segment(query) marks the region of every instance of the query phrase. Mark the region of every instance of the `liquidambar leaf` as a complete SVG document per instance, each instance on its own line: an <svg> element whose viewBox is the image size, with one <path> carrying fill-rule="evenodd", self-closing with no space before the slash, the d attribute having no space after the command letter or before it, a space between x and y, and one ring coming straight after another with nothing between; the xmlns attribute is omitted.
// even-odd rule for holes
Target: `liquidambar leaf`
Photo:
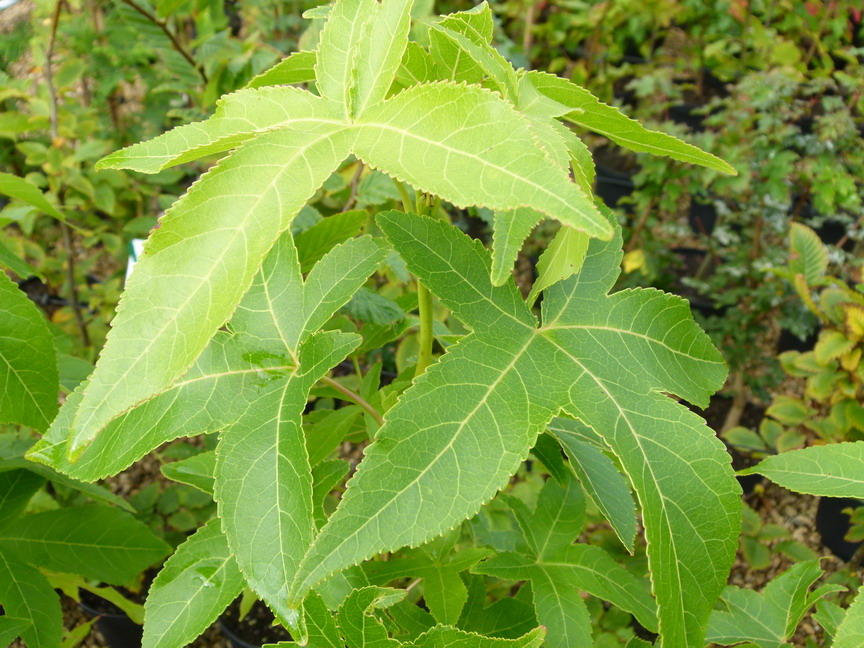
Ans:
<svg viewBox="0 0 864 648"><path fill-rule="evenodd" d="M864 644L864 594L864 587L860 588L854 601L847 611L845 616L838 629L832 644L833 648L858 648Z"/></svg>
<svg viewBox="0 0 864 648"><path fill-rule="evenodd" d="M153 582L146 599L143 648L183 648L208 628L243 589L244 581L217 519L213 519L177 548Z"/></svg>
<svg viewBox="0 0 864 648"><path fill-rule="evenodd" d="M847 497L864 499L864 441L817 446L786 452L765 459L754 467L744 470L739 474L760 474L783 487L796 492L827 497Z"/></svg>
<svg viewBox="0 0 864 648"><path fill-rule="evenodd" d="M562 408L593 427L620 459L639 495L645 518L649 557L659 609L660 630L669 645L700 644L707 618L724 586L734 553L739 523L740 493L723 446L696 415L660 393L671 393L703 405L724 380L727 369L708 338L694 323L684 300L652 290L633 290L607 295L619 273L621 234L611 243L592 241L581 270L571 278L552 287L544 300L543 324L540 328L511 282L495 288L489 280L489 253L446 224L415 216L387 212L377 218L381 228L414 273L474 332L449 349L445 356L414 383L390 411L337 509L301 564L290 594L295 602L326 576L381 552L426 542L470 517L507 482L549 421Z"/></svg>

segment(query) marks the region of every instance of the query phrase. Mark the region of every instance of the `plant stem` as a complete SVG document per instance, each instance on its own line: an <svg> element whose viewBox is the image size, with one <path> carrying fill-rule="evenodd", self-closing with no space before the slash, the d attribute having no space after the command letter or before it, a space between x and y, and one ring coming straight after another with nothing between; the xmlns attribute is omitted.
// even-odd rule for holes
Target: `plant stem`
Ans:
<svg viewBox="0 0 864 648"><path fill-rule="evenodd" d="M431 364L433 343L434 339L433 332L433 315L432 296L428 289L418 280L417 284L420 325L419 336L419 347L417 363L415 371L415 377L419 376L424 373L427 367Z"/></svg>
<svg viewBox="0 0 864 648"><path fill-rule="evenodd" d="M88 348L91 342L81 308L75 276L74 251L70 228L65 222L61 221L60 226L67 259L66 268L66 275L73 311L81 336L83 345ZM58 113L57 98L53 80L52 60L63 0L58 0L53 14L50 35L46 53L45 76L49 99L50 131L53 146L57 146L58 134ZM62 191L60 193L62 204Z"/></svg>
<svg viewBox="0 0 864 648"><path fill-rule="evenodd" d="M151 13L146 9L133 0L123 0L123 2L139 13L163 31L170 41L175 49L198 73L205 85L208 83L208 78L202 66L196 63L194 57L190 54L179 40L168 27L166 23Z"/></svg>
<svg viewBox="0 0 864 648"><path fill-rule="evenodd" d="M351 189L349 198L342 210L343 213L352 209L357 202L358 194L359 184L364 168L364 164L358 161L358 165L351 182Z"/></svg>
<svg viewBox="0 0 864 648"><path fill-rule="evenodd" d="M363 409L380 425L384 425L384 420L381 414L367 401L354 391L341 384L329 376L325 376L320 381L336 390L345 396L349 400L355 403Z"/></svg>

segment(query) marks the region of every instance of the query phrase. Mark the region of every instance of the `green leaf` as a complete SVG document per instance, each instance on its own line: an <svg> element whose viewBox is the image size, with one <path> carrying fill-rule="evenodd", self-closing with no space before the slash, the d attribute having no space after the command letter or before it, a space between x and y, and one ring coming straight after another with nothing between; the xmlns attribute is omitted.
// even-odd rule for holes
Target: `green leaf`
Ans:
<svg viewBox="0 0 864 648"><path fill-rule="evenodd" d="M410 26L410 10L414 0L341 0L333 6L321 35L316 66L317 86L322 96L340 107L345 118L349 119L360 116L385 98L402 60L407 45Z"/></svg>
<svg viewBox="0 0 864 648"><path fill-rule="evenodd" d="M343 636L349 648L365 648L372 646L379 648L399 648L401 642L388 638L388 632L382 623L375 617L375 610L384 609L398 602L405 597L406 591L376 587L367 587L353 591L341 606L338 612L339 625L342 630Z"/></svg>
<svg viewBox="0 0 864 648"><path fill-rule="evenodd" d="M67 454L75 458L111 420L167 387L186 372L219 328L227 320L251 282L269 248L314 191L348 154L348 140L340 126L310 124L303 134L278 131L262 135L245 144L196 183L161 219L161 226L149 238L129 282L101 356L73 420Z"/></svg>
<svg viewBox="0 0 864 648"><path fill-rule="evenodd" d="M0 529L0 552L13 552L22 559L49 570L76 574L113 584L124 584L166 555L169 548L144 525L126 513L103 505L60 509L26 516Z"/></svg>
<svg viewBox="0 0 864 648"><path fill-rule="evenodd" d="M588 91L565 79L546 73L534 71L526 73L530 80L539 91L547 97L561 104L563 119L572 123L609 138L617 144L635 151L660 155L717 170L735 176L737 172L731 165L716 157L665 133L647 130L642 125L620 113L618 109L602 103Z"/></svg>
<svg viewBox="0 0 864 648"><path fill-rule="evenodd" d="M7 268L23 279L34 276L44 279L43 275L31 266L11 252L7 247L0 243L0 267L5 267Z"/></svg>
<svg viewBox="0 0 864 648"><path fill-rule="evenodd" d="M583 232L564 226L559 231L540 257L537 264L538 277L534 284L528 297L528 303L534 303L541 292L555 283L565 280L577 273L581 267L588 249L589 237Z"/></svg>
<svg viewBox="0 0 864 648"><path fill-rule="evenodd" d="M633 553L636 530L636 511L631 490L625 478L610 459L596 446L581 440L578 436L564 429L557 428L552 430L563 446L570 460L570 464L579 480L591 498L612 526L620 540L629 551Z"/></svg>
<svg viewBox="0 0 864 648"><path fill-rule="evenodd" d="M544 219L543 215L530 208L520 208L512 211L503 212L499 211L494 213L493 247L491 271L491 278L493 285L498 286L502 285L512 277L513 267L524 242L534 228Z"/></svg>
<svg viewBox="0 0 864 648"><path fill-rule="evenodd" d="M27 629L31 626L31 622L27 619L20 619L7 615L0 616L0 645L9 645Z"/></svg>
<svg viewBox="0 0 864 648"><path fill-rule="evenodd" d="M815 285L824 277L828 264L828 253L819 236L811 229L805 225L792 222L790 226L790 257L789 268L793 275L802 274L808 285Z"/></svg>
<svg viewBox="0 0 864 648"><path fill-rule="evenodd" d="M631 290L607 295L619 272L621 234L611 243L592 241L580 273L552 287L543 302L543 325L540 329L512 283L494 288L489 279L490 262L487 251L448 225L427 218L393 213L379 215L379 225L410 268L473 333L449 348L442 359L417 380L390 411L337 509L304 559L290 593L294 601L328 575L382 551L425 542L471 516L507 482L553 415L562 408L593 427L620 459L641 498L649 545L648 553L660 610L660 627L666 642L698 644L717 595L722 591L735 549L740 507L740 492L722 444L695 414L660 393L672 393L702 406L725 379L725 365L707 336L694 324L685 301L653 290ZM427 441L420 446L414 441L419 434Z"/></svg>
<svg viewBox="0 0 864 648"><path fill-rule="evenodd" d="M314 51L298 51L291 54L269 69L250 80L245 87L250 89L278 85L286 85L315 82L315 66L318 54Z"/></svg>
<svg viewBox="0 0 864 648"><path fill-rule="evenodd" d="M281 236L233 318L231 324L283 364L294 363L293 369L282 377L276 376L256 389L237 418L222 431L217 453L215 494L225 533L247 581L285 623L294 624L296 612L286 607L287 589L315 532L311 473L301 419L311 387L331 368L345 358L361 341L356 335L333 332L315 332L341 307L370 275L387 254L386 248L369 238L351 240L332 249L311 271L304 283L300 274L296 250L290 234Z"/></svg>
<svg viewBox="0 0 864 648"><path fill-rule="evenodd" d="M35 306L4 273L0 272L0 363L0 422L17 423L44 431L56 414L58 407L57 400L59 387L56 354L51 333L43 316Z"/></svg>
<svg viewBox="0 0 864 648"><path fill-rule="evenodd" d="M827 364L852 350L856 346L856 342L852 339L848 338L843 332L835 330L823 330L820 334L818 341L814 348L814 356L817 362L823 365Z"/></svg>
<svg viewBox="0 0 864 648"><path fill-rule="evenodd" d="M806 612L823 596L831 591L844 590L841 586L827 585L810 592L809 588L822 573L817 560L797 564L770 582L761 594L731 586L726 589L722 598L723 609L714 611L711 616L707 633L707 640L722 645L732 645L748 641L762 648L785 648L787 639L792 635Z"/></svg>
<svg viewBox="0 0 864 648"><path fill-rule="evenodd" d="M0 627L0 632L10 631L13 626L19 632L29 648L55 648L60 645L62 634L62 615L59 598L43 575L37 570L5 552L0 551L0 601L5 613L0 619L9 619L7 628Z"/></svg>
<svg viewBox="0 0 864 648"><path fill-rule="evenodd" d="M23 179L11 174L5 173L0 173L0 195L5 195L25 203L58 220L65 222L65 217L53 204L48 201L38 187Z"/></svg>
<svg viewBox="0 0 864 648"><path fill-rule="evenodd" d="M857 648L864 644L864 597L862 594L864 587L860 588L856 597L839 626L836 635L832 644L833 648Z"/></svg>
<svg viewBox="0 0 864 648"><path fill-rule="evenodd" d="M740 472L739 474L760 474L783 487L796 492L827 497L848 497L864 499L864 441L859 441L811 447L782 453L765 459L756 466Z"/></svg>
<svg viewBox="0 0 864 648"><path fill-rule="evenodd" d="M27 470L11 470L0 473L0 528L6 525L23 513L32 496L45 484L45 480L39 476Z"/></svg>
<svg viewBox="0 0 864 648"><path fill-rule="evenodd" d="M546 632L544 628L538 628L517 639L506 639L487 637L446 626L436 626L421 636L411 644L406 645L406 648L538 648L543 645L543 640Z"/></svg>
<svg viewBox="0 0 864 648"><path fill-rule="evenodd" d="M244 581L217 519L213 519L186 540L167 561L150 587L145 605L143 648L183 648L205 631L241 592L244 586Z"/></svg>
<svg viewBox="0 0 864 648"><path fill-rule="evenodd" d="M216 459L216 451L203 452L183 460L164 464L160 467L162 474L169 479L192 486L208 494L212 494L214 489L214 478Z"/></svg>
<svg viewBox="0 0 864 648"><path fill-rule="evenodd" d="M301 270L303 274L309 273L314 265L335 246L358 235L368 220L370 215L364 210L355 210L332 215L322 220L296 236L295 241Z"/></svg>
<svg viewBox="0 0 864 648"><path fill-rule="evenodd" d="M326 132L325 122L334 123L340 114L327 102L301 89L289 87L265 87L258 89L241 90L225 96L218 101L214 115L207 120L178 127L151 140L130 146L107 156L96 164L96 169L128 169L145 173L155 173L173 166L233 149L258 135L285 128L301 131L307 128L317 129L321 133ZM306 192L309 196L324 180ZM270 161L270 155L261 158ZM273 160L283 157L277 154ZM331 167L323 178L329 175Z"/></svg>
<svg viewBox="0 0 864 648"><path fill-rule="evenodd" d="M509 104L492 93L477 87L435 83L410 88L366 112L359 123L354 152L368 164L402 180L421 190L437 195L458 206L481 205L498 210L510 210L520 207L529 207L593 236L608 238L612 229L588 197L567 176L566 172L552 163L536 145L526 120ZM412 150L412 156L402 155L403 150Z"/></svg>

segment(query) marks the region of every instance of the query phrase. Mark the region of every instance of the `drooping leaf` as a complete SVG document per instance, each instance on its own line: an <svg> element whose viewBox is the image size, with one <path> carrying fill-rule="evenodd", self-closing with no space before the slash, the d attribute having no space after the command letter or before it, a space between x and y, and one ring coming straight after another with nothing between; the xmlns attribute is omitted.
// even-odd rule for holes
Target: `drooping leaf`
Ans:
<svg viewBox="0 0 864 648"><path fill-rule="evenodd" d="M843 619L838 628L832 644L833 648L855 648L864 644L864 597L862 594L864 587L860 588L856 597L852 604L848 609Z"/></svg>
<svg viewBox="0 0 864 648"><path fill-rule="evenodd" d="M36 569L22 562L17 558L0 551L0 601L5 613L0 619L10 619L6 629L11 635L11 628L21 635L29 648L57 648L60 644L62 633L62 615L59 598L43 575Z"/></svg>
<svg viewBox="0 0 864 648"><path fill-rule="evenodd" d="M124 584L167 554L169 547L144 525L127 513L103 505L60 509L26 516L0 529L0 553L12 554L22 560L56 572L74 573L113 584Z"/></svg>
<svg viewBox="0 0 864 648"><path fill-rule="evenodd" d="M638 122L623 115L618 109L602 103L588 91L569 81L553 75L536 71L527 73L530 80L541 93L560 104L565 110L562 119L604 136L622 146L638 152L645 152L669 157L734 175L738 172L726 162L670 135L646 129Z"/></svg>
<svg viewBox="0 0 864 648"><path fill-rule="evenodd" d="M593 240L580 273L552 287L544 300L544 325L539 328L512 283L496 288L489 283L489 254L450 227L430 219L393 213L379 215L379 225L413 271L474 333L448 349L444 357L413 384L390 411L339 506L304 559L290 593L294 601L327 575L381 552L425 542L473 514L504 485L559 407L592 426L618 456L633 482L642 503L649 543L648 551L659 605L660 628L666 641L699 643L715 599L724 585L735 547L740 500L724 448L698 417L658 392L673 393L703 406L725 378L725 366L707 336L694 324L685 301L653 290L625 291L608 296L619 271L621 235L609 244ZM421 447L413 441L419 433L426 439Z"/></svg>
<svg viewBox="0 0 864 648"><path fill-rule="evenodd" d="M760 474L788 489L796 492L827 497L841 497L864 498L864 441L859 441L811 447L782 453L767 458L754 467L744 470L739 474Z"/></svg>
<svg viewBox="0 0 864 648"><path fill-rule="evenodd" d="M11 174L5 173L0 173L0 195L5 195L21 201L58 220L65 221L65 216L53 204L48 201L38 187L23 179Z"/></svg>
<svg viewBox="0 0 864 648"><path fill-rule="evenodd" d="M200 453L188 458L179 461L163 464L161 468L162 474L169 479L192 486L211 495L213 492L216 457L215 451L209 451Z"/></svg>
<svg viewBox="0 0 864 648"><path fill-rule="evenodd" d="M538 277L531 289L528 299L528 303L534 303L541 292L557 282L567 279L578 272L587 252L589 239L585 233L563 226L540 257L537 264Z"/></svg>
<svg viewBox="0 0 864 648"><path fill-rule="evenodd" d="M713 611L708 625L707 640L722 645L733 645L748 641L762 648L786 648L788 639L794 632L806 612L821 598L829 592L846 589L836 585L825 585L811 592L809 588L822 573L818 559L797 564L770 582L762 593L730 586L723 594L722 603L725 609Z"/></svg>
<svg viewBox="0 0 864 648"><path fill-rule="evenodd" d="M150 587L145 605L145 618L143 648L183 648L207 629L244 588L244 581L217 519L213 519L182 544L165 564Z"/></svg>
<svg viewBox="0 0 864 648"><path fill-rule="evenodd" d="M609 522L628 551L633 552L636 532L636 511L631 491L624 477L611 460L596 445L580 440L578 436L565 429L557 428L553 431L564 447L575 474L594 502Z"/></svg>
<svg viewBox="0 0 864 648"><path fill-rule="evenodd" d="M17 423L44 431L58 410L57 400L59 387L56 355L52 337L44 317L35 306L4 273L0 272L0 422Z"/></svg>

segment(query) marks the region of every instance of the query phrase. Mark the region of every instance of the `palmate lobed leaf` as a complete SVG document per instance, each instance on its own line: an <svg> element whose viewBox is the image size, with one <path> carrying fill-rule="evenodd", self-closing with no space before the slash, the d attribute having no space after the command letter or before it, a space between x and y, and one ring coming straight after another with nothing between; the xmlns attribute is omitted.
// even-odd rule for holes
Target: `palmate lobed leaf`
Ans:
<svg viewBox="0 0 864 648"><path fill-rule="evenodd" d="M420 217L391 213L378 216L379 226L413 271L474 333L455 345L404 394L388 416L337 509L302 562L290 594L295 602L324 577L380 552L423 543L475 513L505 483L530 450L536 437L560 407L589 424L619 457L640 498L646 523L654 590L658 600L661 633L671 645L698 644L714 602L723 587L734 552L740 500L727 455L700 418L658 392L669 392L703 405L725 379L725 366L707 336L694 324L685 301L653 290L628 291L607 295L619 272L621 237L610 243L592 241L580 272L546 292L543 323L539 328L511 282L497 288L490 283L488 252L445 224Z"/></svg>

